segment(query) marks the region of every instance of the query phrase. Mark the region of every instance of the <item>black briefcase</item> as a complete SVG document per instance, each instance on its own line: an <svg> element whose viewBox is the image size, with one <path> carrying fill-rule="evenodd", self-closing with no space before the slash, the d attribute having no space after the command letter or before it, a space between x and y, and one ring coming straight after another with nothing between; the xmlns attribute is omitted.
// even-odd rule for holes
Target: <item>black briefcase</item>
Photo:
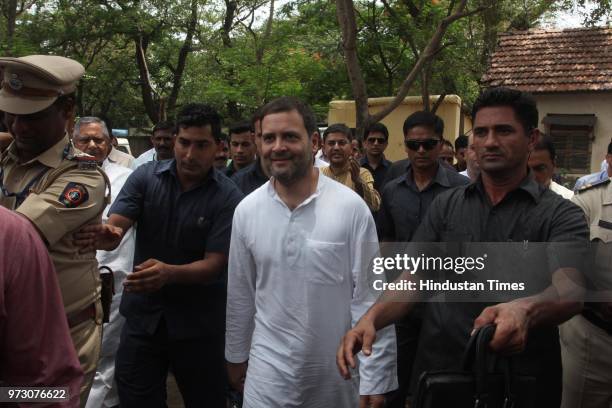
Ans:
<svg viewBox="0 0 612 408"><path fill-rule="evenodd" d="M446 371L424 372L420 377L415 395L414 408L531 408L535 407L535 398L536 382L535 377L520 375L514 372L510 358L500 356L490 350L488 345L495 331L495 325L488 325L479 329L470 339L465 351L463 362L463 371Z"/></svg>

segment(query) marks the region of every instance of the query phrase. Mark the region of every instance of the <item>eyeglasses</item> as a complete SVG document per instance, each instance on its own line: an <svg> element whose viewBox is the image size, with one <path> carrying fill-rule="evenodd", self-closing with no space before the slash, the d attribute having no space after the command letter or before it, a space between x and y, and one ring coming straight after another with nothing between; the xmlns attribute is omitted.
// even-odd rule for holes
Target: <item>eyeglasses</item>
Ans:
<svg viewBox="0 0 612 408"><path fill-rule="evenodd" d="M374 143L383 144L387 141L383 138L382 138L370 137L372 138L367 138L366 141L367 142L371 144L376 144Z"/></svg>
<svg viewBox="0 0 612 408"><path fill-rule="evenodd" d="M419 150L421 146L426 150L428 151L433 149L434 148L439 144L440 140L438 139L427 139L425 140L405 140L404 145L409 149L414 151L418 151Z"/></svg>
<svg viewBox="0 0 612 408"><path fill-rule="evenodd" d="M338 146L343 147L347 145L349 143L348 140L344 139L339 139L341 140L329 140L325 142L327 146L332 147L333 147L337 144Z"/></svg>

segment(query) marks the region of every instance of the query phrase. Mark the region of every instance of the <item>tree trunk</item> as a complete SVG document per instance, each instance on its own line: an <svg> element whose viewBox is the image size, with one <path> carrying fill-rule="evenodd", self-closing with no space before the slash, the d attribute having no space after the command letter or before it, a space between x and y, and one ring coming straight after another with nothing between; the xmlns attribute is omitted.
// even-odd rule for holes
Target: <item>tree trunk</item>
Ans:
<svg viewBox="0 0 612 408"><path fill-rule="evenodd" d="M182 46L179 52L178 60L176 69L174 71L173 86L165 108L163 116L165 117L167 112L173 113L176 107L176 102L181 89L183 73L185 69L188 56L192 50L192 43L197 24L198 16L198 3L196 0L192 0L191 5L191 14L188 25L186 36Z"/></svg>
<svg viewBox="0 0 612 408"><path fill-rule="evenodd" d="M7 21L7 36L5 50L5 56L13 56L12 51L16 24L17 12L17 0L8 0Z"/></svg>
<svg viewBox="0 0 612 408"><path fill-rule="evenodd" d="M134 39L136 59L140 77L140 84L144 107L149 119L154 123L159 123L159 116L158 105L155 100L154 95L155 92L151 83L146 56L146 51L148 44L148 39L141 35Z"/></svg>

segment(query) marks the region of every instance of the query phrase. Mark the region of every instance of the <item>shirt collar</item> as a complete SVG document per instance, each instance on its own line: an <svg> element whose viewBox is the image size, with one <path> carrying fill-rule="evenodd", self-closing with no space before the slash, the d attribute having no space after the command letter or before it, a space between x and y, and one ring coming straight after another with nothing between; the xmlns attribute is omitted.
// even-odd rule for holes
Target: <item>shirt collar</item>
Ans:
<svg viewBox="0 0 612 408"><path fill-rule="evenodd" d="M438 184L444 187L451 187L451 185L448 176L448 170L442 165L438 164L438 168L436 173L431 182L430 182L428 187L433 185ZM415 186L413 175L413 169L410 163L407 166L407 170L404 177L404 181L407 185L411 186Z"/></svg>
<svg viewBox="0 0 612 408"><path fill-rule="evenodd" d="M319 196L324 189L327 182L333 182L330 178L323 175L319 169L315 167L318 174L317 186L315 192L312 194L293 210L294 211L298 209L307 205ZM286 204L282 200L276 191L275 186L275 181L274 177L270 177L269 181L266 187L267 191L271 198L279 202L286 207Z"/></svg>
<svg viewBox="0 0 612 408"><path fill-rule="evenodd" d="M176 166L176 159L171 159L167 160L157 161L156 166L154 170L154 175L159 175L163 173L168 172L174 177L178 177ZM212 166L211 167L205 178L200 185L206 184L209 180L213 180L214 182L219 183L220 179L220 172Z"/></svg>
<svg viewBox="0 0 612 408"><path fill-rule="evenodd" d="M541 186L536 182L531 170L529 170L527 175L521 182L517 188L511 192L518 190L522 190L529 194L536 204L540 202L541 196L547 189ZM468 185L465 191L466 194L476 192L480 193L482 195L486 194L482 180L482 175L479 175L477 180L472 183Z"/></svg>
<svg viewBox="0 0 612 408"><path fill-rule="evenodd" d="M64 151L70 143L68 136L65 134L63 138L54 145L29 161L21 164L26 164L33 163L37 161L46 166L52 168L56 168L60 165L64 158ZM17 153L16 143L12 142L8 149L8 154L15 162L19 163L19 159Z"/></svg>

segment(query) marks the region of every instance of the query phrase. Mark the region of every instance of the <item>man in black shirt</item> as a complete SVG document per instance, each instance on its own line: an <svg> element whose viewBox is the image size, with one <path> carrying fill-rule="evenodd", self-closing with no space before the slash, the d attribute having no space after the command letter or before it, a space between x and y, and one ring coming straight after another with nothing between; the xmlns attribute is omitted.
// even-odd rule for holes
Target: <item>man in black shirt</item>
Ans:
<svg viewBox="0 0 612 408"><path fill-rule="evenodd" d="M267 182L269 178L261 163L261 120L260 113L258 110L253 116L251 120L251 127L254 132L254 139L257 154L254 162L234 174L231 178L243 193L246 196Z"/></svg>
<svg viewBox="0 0 612 408"><path fill-rule="evenodd" d="M360 165L370 171L374 179L374 187L380 194L384 186L384 181L388 170L392 163L384 157L384 152L388 145L388 141L389 133L387 128L384 124L379 122L372 125L366 130L364 143L365 147L365 154L360 160Z"/></svg>
<svg viewBox="0 0 612 408"><path fill-rule="evenodd" d="M497 242L518 241L526 245L530 242L587 243L588 231L584 215L578 207L552 192L539 186L528 172L527 163L529 154L537 140L538 111L532 97L519 91L495 87L481 94L473 106L474 146L482 173L477 182L442 193L433 201L427 214L413 238L414 242ZM495 352L518 353L515 365L518 371L535 376L537 382L536 407L559 407L561 391L561 363L557 325L578 313L582 306L581 302L562 298L563 291L558 285L559 277L568 270L575 272L572 260L548 259L548 264L557 266L548 277L548 287L538 294L488 306L480 303L429 303L425 306L413 381L424 371L459 368L463 351L473 329L494 322L497 327L490 346ZM338 364L342 375L349 376L347 366L354 364L353 352L362 348L366 354L371 353L371 344L377 330L397 320L413 308L414 302L403 303L386 301L375 304L344 338L338 351Z"/></svg>
<svg viewBox="0 0 612 408"><path fill-rule="evenodd" d="M440 164L438 157L442 148L444 124L441 118L429 112L419 111L410 115L404 122L403 129L406 151L410 160L405 174L387 183L384 187L382 195L382 204L376 219L380 240L392 242L409 242L424 217L433 199L442 192L457 186L468 184L469 180L452 169ZM421 321L419 313L414 313L396 323L398 356L398 378L399 388L389 403L389 407L404 408L410 380L410 375L415 355Z"/></svg>

